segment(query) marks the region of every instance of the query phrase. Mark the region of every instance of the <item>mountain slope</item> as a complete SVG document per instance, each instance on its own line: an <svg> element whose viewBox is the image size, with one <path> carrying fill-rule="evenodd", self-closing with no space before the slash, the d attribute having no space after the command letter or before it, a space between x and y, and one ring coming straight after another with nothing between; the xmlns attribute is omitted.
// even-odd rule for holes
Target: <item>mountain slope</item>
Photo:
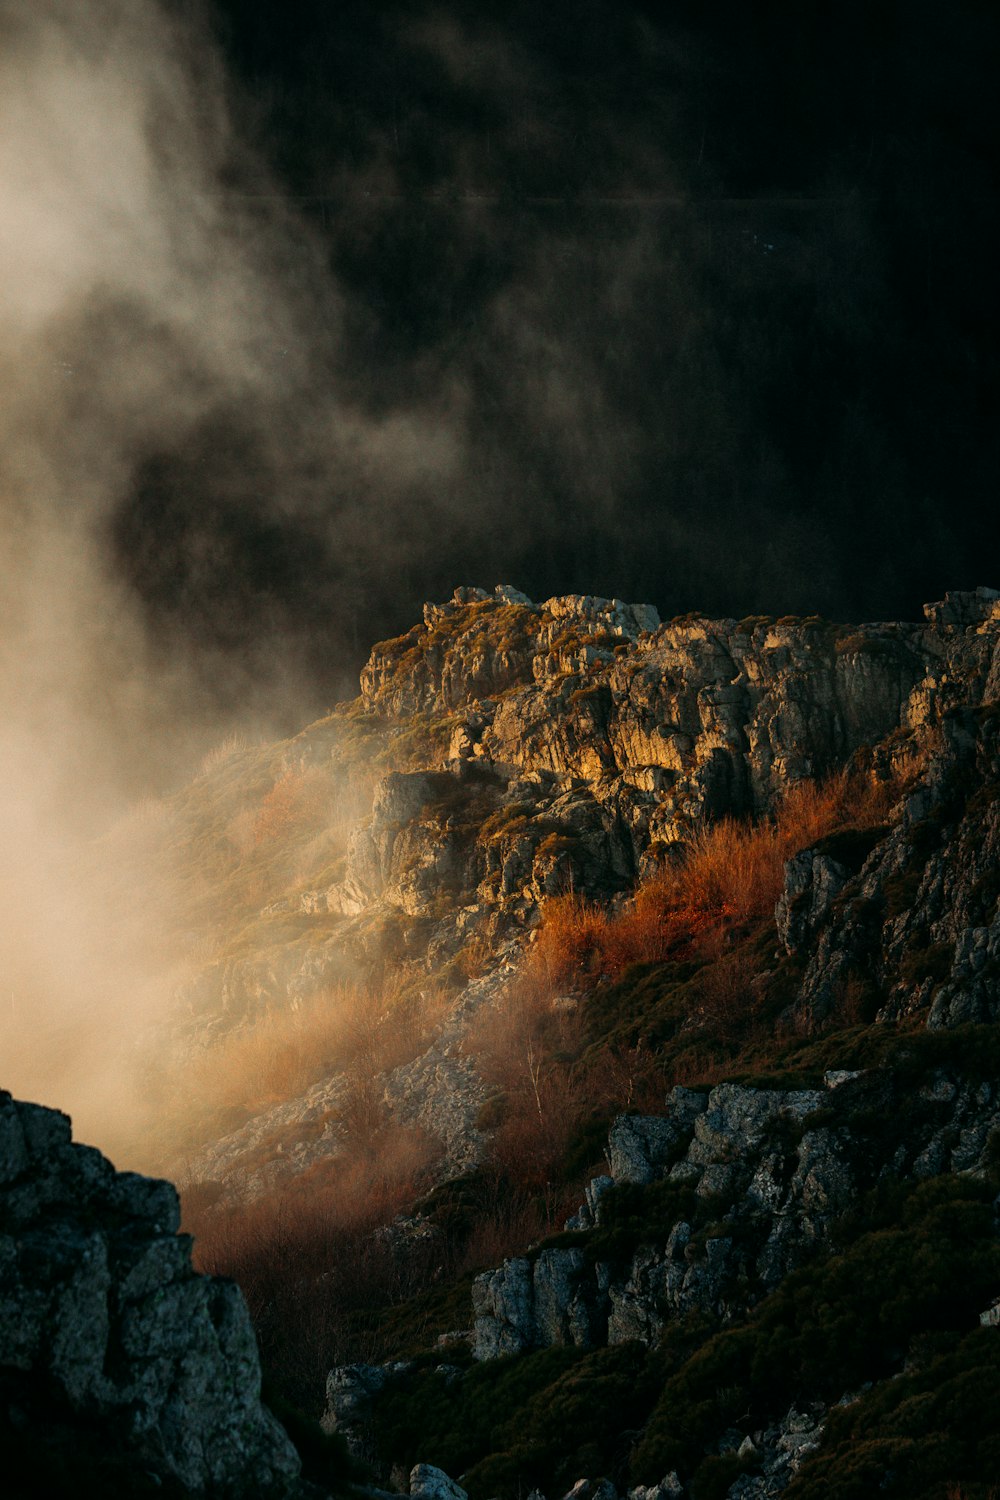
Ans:
<svg viewBox="0 0 1000 1500"><path fill-rule="evenodd" d="M659 622L652 608L576 596L535 604L507 588L459 591L405 636L374 648L357 699L278 747L229 747L157 815L158 838L174 851L184 921L198 941L180 1006L161 1045L204 1100L183 1124L164 1131L205 1267L236 1273L248 1296L271 1377L304 1406L318 1402L331 1363L328 1417L384 1475L420 1460L463 1474L475 1500L607 1476L620 1489L659 1484L660 1498L829 1494L985 1495L993 1457L979 1430L996 1376L991 1307L1000 1290L993 1215L998 1131L1000 652L1000 594L981 588L928 607L924 623L838 627L818 619ZM958 1421L953 1394L972 1388Z"/></svg>

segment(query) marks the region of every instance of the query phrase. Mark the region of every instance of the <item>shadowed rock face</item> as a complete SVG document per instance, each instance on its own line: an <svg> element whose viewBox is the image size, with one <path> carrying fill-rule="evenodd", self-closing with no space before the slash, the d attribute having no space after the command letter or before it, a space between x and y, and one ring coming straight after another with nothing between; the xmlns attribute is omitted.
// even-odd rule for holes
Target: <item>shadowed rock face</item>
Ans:
<svg viewBox="0 0 1000 1500"><path fill-rule="evenodd" d="M662 1117L620 1116L612 1126L608 1152L612 1174L566 1226L581 1234L581 1246L547 1249L533 1258L515 1258L479 1276L473 1285L474 1353L480 1361L555 1345L591 1346L638 1340L655 1345L669 1318L697 1311L726 1323L740 1317L823 1244L829 1224L878 1179L898 1175L922 1179L940 1172L982 1171L992 1133L1000 1124L1000 1093L995 1085L973 1087L941 1070L929 1075L921 1090L922 1115L903 1140L890 1132L878 1146L859 1138L852 1125L867 1109L887 1118L900 1111L902 1094L888 1071L830 1072L820 1090L764 1090L725 1082L707 1093L675 1087ZM601 1199L609 1188L626 1183L647 1184L658 1181L687 1185L692 1189L691 1206L709 1198L725 1204L727 1225L698 1236L687 1218L678 1218L669 1229L648 1235L624 1264L605 1263L585 1254L583 1237L602 1225Z"/></svg>
<svg viewBox="0 0 1000 1500"><path fill-rule="evenodd" d="M66 1115L0 1094L0 1449L13 1455L19 1493L47 1493L46 1484L99 1476L115 1493L284 1498L298 1494L299 1459L284 1431L260 1403L260 1372L256 1344L243 1298L233 1283L193 1272L190 1237L178 1234L178 1198L172 1184L117 1171L96 1149L73 1143Z"/></svg>

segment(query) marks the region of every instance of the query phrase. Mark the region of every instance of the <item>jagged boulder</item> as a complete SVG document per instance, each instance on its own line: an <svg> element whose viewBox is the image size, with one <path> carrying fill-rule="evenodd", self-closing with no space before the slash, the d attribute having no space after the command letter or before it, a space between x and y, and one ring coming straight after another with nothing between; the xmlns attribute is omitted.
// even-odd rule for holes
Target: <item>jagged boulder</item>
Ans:
<svg viewBox="0 0 1000 1500"><path fill-rule="evenodd" d="M383 1389L390 1376L390 1367L355 1363L333 1368L328 1374L326 1384L326 1405L322 1421L323 1429L329 1433L340 1432L351 1442L360 1427L366 1423L370 1415L373 1397Z"/></svg>
<svg viewBox="0 0 1000 1500"><path fill-rule="evenodd" d="M793 954L804 949L810 937L825 917L850 876L850 868L827 853L811 848L798 852L785 866L784 888L775 908L775 921L778 937L788 953Z"/></svg>
<svg viewBox="0 0 1000 1500"><path fill-rule="evenodd" d="M235 1284L193 1272L190 1237L178 1234L179 1204L172 1184L116 1171L97 1150L72 1142L70 1120L58 1112L0 1095L0 1444L22 1464L31 1454L40 1493L45 1492L49 1471L83 1479L93 1470L121 1493L140 1493L147 1484L181 1496L284 1497L298 1494L299 1459L286 1434L260 1401L260 1373L256 1343L245 1304Z"/></svg>
<svg viewBox="0 0 1000 1500"><path fill-rule="evenodd" d="M608 1154L611 1178L616 1182L647 1183L662 1175L686 1146L696 1119L709 1106L707 1093L676 1086L668 1097L668 1115L662 1116L621 1115L613 1123L609 1133Z"/></svg>
<svg viewBox="0 0 1000 1500"><path fill-rule="evenodd" d="M670 1471L657 1485L643 1486L638 1486L628 1491L627 1500L681 1500L684 1490L676 1471Z"/></svg>
<svg viewBox="0 0 1000 1500"><path fill-rule="evenodd" d="M472 1296L475 1332L474 1353L478 1360L498 1358L534 1347L537 1340L537 1327L534 1308L534 1290L531 1263L524 1257L517 1257L505 1261L499 1269L479 1275L473 1283Z"/></svg>
<svg viewBox="0 0 1000 1500"><path fill-rule="evenodd" d="M414 1466L409 1477L409 1492L413 1500L467 1500L467 1492L440 1469L432 1465L422 1463Z"/></svg>

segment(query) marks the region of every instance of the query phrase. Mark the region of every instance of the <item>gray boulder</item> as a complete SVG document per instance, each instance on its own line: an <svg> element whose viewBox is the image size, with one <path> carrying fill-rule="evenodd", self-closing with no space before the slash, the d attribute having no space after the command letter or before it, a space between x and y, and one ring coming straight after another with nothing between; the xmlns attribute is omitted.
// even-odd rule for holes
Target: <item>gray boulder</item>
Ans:
<svg viewBox="0 0 1000 1500"><path fill-rule="evenodd" d="M650 1486L638 1486L628 1491L627 1500L681 1500L684 1490L676 1471L670 1471L658 1484Z"/></svg>
<svg viewBox="0 0 1000 1500"><path fill-rule="evenodd" d="M284 1497L298 1494L299 1459L286 1434L260 1401L260 1372L256 1342L243 1298L233 1283L193 1272L190 1237L178 1234L179 1203L172 1184L116 1171L96 1150L72 1143L70 1121L58 1112L16 1102L4 1092L0 1096L0 1448L31 1455L43 1488L47 1469L62 1466L85 1481L93 1474L129 1493L135 1483L171 1486L184 1495L221 1497Z"/></svg>
<svg viewBox="0 0 1000 1500"><path fill-rule="evenodd" d="M416 1465L411 1471L409 1479L409 1494L416 1500L468 1500L467 1492L457 1484L443 1471L431 1465L422 1463Z"/></svg>

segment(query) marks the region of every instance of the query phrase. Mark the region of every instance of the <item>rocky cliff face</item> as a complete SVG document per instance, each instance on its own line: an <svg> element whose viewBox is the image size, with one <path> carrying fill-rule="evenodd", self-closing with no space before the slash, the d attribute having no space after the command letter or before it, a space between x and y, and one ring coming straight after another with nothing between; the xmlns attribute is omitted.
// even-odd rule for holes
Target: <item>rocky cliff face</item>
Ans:
<svg viewBox="0 0 1000 1500"><path fill-rule="evenodd" d="M952 799L953 824L938 832L927 811L947 802L945 783L988 777L994 750L989 704L1000 695L1000 595L983 588L927 607L924 623L836 627L818 619L681 620L661 625L653 608L576 595L537 604L503 586L493 594L461 588L449 604L426 606L424 621L407 635L375 647L362 676L362 697L281 748L283 773L346 779L379 764L370 806L344 834L333 881L301 876L296 890L268 904L221 957L189 988L197 1027L242 1026L264 1010L292 1005L351 968L388 964L436 975L459 963L485 972L512 959L537 924L546 899L569 890L612 903L669 860L699 826L720 816L765 814L794 784L858 762L881 776L909 765L931 770L883 841L802 851L790 872L777 930L790 959L806 967L798 1007L821 1019L850 983L882 994L886 1017L921 1009L934 991L935 1023L992 1014L994 826L987 799L968 814ZM221 1151L191 1162L196 1175L255 1183L262 1140L284 1138L284 1150L268 1153L267 1182L294 1172L335 1144L335 1123L317 1143L313 1120L336 1109L336 1086L324 1083L317 1094L242 1127ZM477 1147L469 1126L482 1097L460 1056L461 1027L453 1028L425 1076L446 1079L439 1098L464 1097L464 1132L441 1122L448 1171L473 1163ZM477 984L458 999L454 1013L467 1019L493 991ZM434 1132L434 1110L424 1108L421 1124ZM931 966L914 986L921 953ZM331 850L316 839L327 869ZM400 1090L387 1074L387 1099Z"/></svg>
<svg viewBox="0 0 1000 1500"><path fill-rule="evenodd" d="M790 785L855 762L877 777L909 767L904 795L882 827L850 828L796 852L788 862L757 994L779 973L785 1008L774 1019L795 1076L672 1089L658 1114L619 1116L607 1137L607 1165L564 1230L475 1278L464 1329L443 1335L437 1369L397 1363L334 1373L328 1387L328 1424L436 1463L459 1452L473 1495L543 1480L566 1489L568 1449L591 1457L573 1494L749 1497L976 1494L996 1472L976 1436L958 1439L944 1388L962 1372L989 1388L999 1361L997 1171L1000 1136L1000 710L1000 595L982 589L927 608L925 624L835 629L819 621L675 622L667 626L612 602L459 595L402 642L376 649L363 680L366 711L450 714L451 771L463 786L487 772L519 805L521 846L507 849L499 883L480 884L465 919L530 923L545 894L535 822L558 806L575 887L610 899L649 872L705 818L767 812ZM616 844L595 860L605 883L590 880L572 845L575 823L557 797L571 797ZM429 1416L447 1389L463 1423L475 1424L485 1389L509 1416L466 1444ZM507 1406L506 1359L523 1361L523 1406ZM503 651L487 649L492 621L502 621ZM603 1005L629 1006L627 979ZM540 1412L562 1429L562 1458ZM590 1379L603 1393L591 1408L584 1393ZM602 1415L621 1391L622 1415ZM455 1360L467 1339L474 1364Z"/></svg>
<svg viewBox="0 0 1000 1500"><path fill-rule="evenodd" d="M669 1322L697 1312L724 1326L744 1315L825 1243L830 1225L879 1182L892 1178L921 1181L944 1172L983 1173L1000 1139L1000 1080L971 1083L959 1073L931 1066L918 1081L910 1074L904 1084L890 1070L830 1070L819 1089L761 1089L726 1083L706 1092L674 1088L662 1116L621 1116L608 1137L609 1174L592 1181L585 1204L567 1225L579 1242L512 1260L476 1279L472 1296L475 1358L487 1360L542 1347L640 1342L655 1347ZM622 1187L658 1184L665 1190L645 1195L653 1210L630 1257L605 1229L614 1224ZM858 1130L859 1121L875 1117L885 1122L879 1132ZM669 1221L675 1213L656 1239L653 1213ZM601 1244L614 1251L613 1260L601 1259Z"/></svg>
<svg viewBox="0 0 1000 1500"><path fill-rule="evenodd" d="M892 787L895 806L792 850L773 914L716 922L714 948L687 941L548 997L552 1014L580 1014L575 1054L549 1056L564 1082L602 1051L636 1065L696 1037L660 1103L613 1119L600 1171L564 1228L477 1272L431 1348L330 1375L327 1423L416 1494L462 1500L439 1461L479 1500L569 1489L580 1500L749 1500L754 1497L855 1500L839 1472L895 1497L986 1496L977 1444L964 1436L929 1445L912 1427L947 1433L950 1381L993 1390L1000 1321L1000 1046L1000 594L988 589L948 596L918 623L836 627L818 619L660 622L652 608L574 595L540 604L503 588L459 591L404 637L374 648L358 698L285 744L230 755L164 812L164 828L194 848L202 901L209 871L222 894L200 936L210 956L187 986L169 1040L183 1059L299 1006L345 975L370 975L407 1001L433 981L443 997L433 1020L392 1048L365 1051L366 1130L377 1145L382 1121L436 1147L421 1186L444 1191L370 1241L402 1261L417 1238L435 1297L455 1270L441 1246L478 1182L506 1182L490 1153L509 1097L484 1075L475 1031L523 974L548 901L572 891L617 921L658 872L681 869L695 834L725 816L766 821L794 786L852 766L856 785ZM53 1474L77 1455L97 1472L183 1495L296 1495L297 1455L259 1400L259 1369L244 1306L230 1284L194 1275L170 1186L115 1172L98 1153L72 1143L64 1116L0 1099L0 1434L24 1467L43 1443ZM350 1070L325 1054L307 1087L243 1113L233 1128L185 1153L189 1178L212 1184L222 1209L308 1181L351 1147ZM541 1121L543 1069L528 1040L527 1075ZM433 1329L426 1306L409 1326Z"/></svg>
<svg viewBox="0 0 1000 1500"><path fill-rule="evenodd" d="M448 605L427 607L424 624L398 640L375 648L362 676L362 704L369 716L444 718L449 731L447 767L471 789L451 797L459 805L470 796L477 770L485 779L479 833L471 840L460 816L434 818L444 785L424 775L397 776L377 790L370 830L353 845L348 880L329 900L355 910L379 897L413 914L431 909L435 897L448 889L465 896L463 931L488 919L529 920L540 899L572 881L579 890L620 890L703 817L763 812L790 784L844 766L857 751L897 736L887 755L911 753L955 705L975 706L1000 692L1000 600L988 589L928 606L926 623L835 627L818 619L658 621L654 609L577 595L537 605L505 588L492 597L466 588Z"/></svg>
<svg viewBox="0 0 1000 1500"><path fill-rule="evenodd" d="M256 1343L243 1298L234 1283L193 1273L190 1237L178 1234L179 1204L172 1184L116 1171L96 1149L73 1143L67 1116L1 1094L0 1099L0 1443L5 1455L5 1493L31 1495L63 1493L99 1481L112 1493L239 1497L297 1497L300 1460L282 1428L260 1403L260 1373Z"/></svg>

